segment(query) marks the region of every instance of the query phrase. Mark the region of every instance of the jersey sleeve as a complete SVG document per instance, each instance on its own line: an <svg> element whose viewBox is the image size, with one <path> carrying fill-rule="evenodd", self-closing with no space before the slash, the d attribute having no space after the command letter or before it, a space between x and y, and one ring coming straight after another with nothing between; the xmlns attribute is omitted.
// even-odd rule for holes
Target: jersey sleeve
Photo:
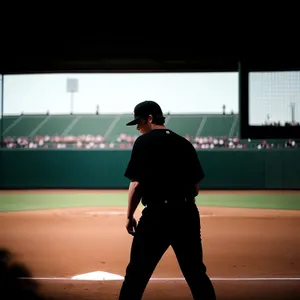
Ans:
<svg viewBox="0 0 300 300"><path fill-rule="evenodd" d="M143 171L142 165L143 145L142 141L139 139L137 139L134 144L132 150L130 159L124 174L125 178L126 177L132 181L136 181L140 182L142 179L142 169Z"/></svg>

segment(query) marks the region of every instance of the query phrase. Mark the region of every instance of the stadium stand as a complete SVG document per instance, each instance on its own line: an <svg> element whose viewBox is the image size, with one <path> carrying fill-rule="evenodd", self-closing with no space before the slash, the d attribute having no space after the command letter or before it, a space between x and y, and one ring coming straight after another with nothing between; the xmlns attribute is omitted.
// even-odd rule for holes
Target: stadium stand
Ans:
<svg viewBox="0 0 300 300"><path fill-rule="evenodd" d="M61 149L65 148L82 149L130 149L139 133L134 126L130 127L124 125L133 118L131 114L109 114L57 115L47 115L29 115L7 116L3 116L3 129L4 147L9 148L42 148ZM266 141L260 140L241 140L238 138L239 134L239 114L168 114L166 117L166 126L191 141L196 149L230 148L257 148L257 149L285 147L299 147L299 142L288 140L270 140Z"/></svg>
<svg viewBox="0 0 300 300"><path fill-rule="evenodd" d="M126 126L124 125L133 119L132 115L125 114L123 115L118 115L109 129L104 136L106 141L112 142L116 142L121 141L120 139L120 135L122 134L128 136L132 136L136 137L140 134L136 131L136 127Z"/></svg>
<svg viewBox="0 0 300 300"><path fill-rule="evenodd" d="M231 137L234 136L234 132L236 135L236 128L238 116L234 115L208 115L203 117L204 125L202 129L197 135L200 136L211 136L218 137L227 136Z"/></svg>
<svg viewBox="0 0 300 300"><path fill-rule="evenodd" d="M199 129L200 127L200 130L203 123L203 116L201 115L172 115L167 117L166 122L167 127L173 130L179 134L183 136L189 135L192 138L196 137Z"/></svg>

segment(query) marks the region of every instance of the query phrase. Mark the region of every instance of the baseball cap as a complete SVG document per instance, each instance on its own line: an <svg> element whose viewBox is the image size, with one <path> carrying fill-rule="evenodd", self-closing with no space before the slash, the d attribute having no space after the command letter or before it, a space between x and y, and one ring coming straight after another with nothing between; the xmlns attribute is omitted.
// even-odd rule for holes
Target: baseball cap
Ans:
<svg viewBox="0 0 300 300"><path fill-rule="evenodd" d="M150 100L146 100L136 105L134 109L134 119L128 123L127 122L126 126L130 126L138 124L141 119L144 119L151 115L154 117L163 117L163 113L161 107L155 102Z"/></svg>

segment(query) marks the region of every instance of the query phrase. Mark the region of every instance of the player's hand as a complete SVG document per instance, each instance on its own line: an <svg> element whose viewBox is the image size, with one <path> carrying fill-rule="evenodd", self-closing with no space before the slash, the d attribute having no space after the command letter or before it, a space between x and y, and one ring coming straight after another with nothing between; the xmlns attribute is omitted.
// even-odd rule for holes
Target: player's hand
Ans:
<svg viewBox="0 0 300 300"><path fill-rule="evenodd" d="M134 236L137 225L136 219L133 217L128 219L127 220L126 228L128 233Z"/></svg>

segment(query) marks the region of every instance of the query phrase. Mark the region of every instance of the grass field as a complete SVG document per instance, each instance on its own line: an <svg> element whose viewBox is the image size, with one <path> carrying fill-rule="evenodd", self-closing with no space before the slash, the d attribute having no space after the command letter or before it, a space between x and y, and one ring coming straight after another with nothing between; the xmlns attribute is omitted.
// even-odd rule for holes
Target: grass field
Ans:
<svg viewBox="0 0 300 300"><path fill-rule="evenodd" d="M0 194L0 212L46 209L81 207L115 206L122 207L127 206L127 190L117 191L91 191L52 191L41 194L35 191L28 190L16 192L4 191ZM215 191L211 192L203 191L197 196L196 201L199 206L235 207L246 208L272 209L291 210L300 210L300 193L294 192L278 191L274 192L258 191L250 193L239 191Z"/></svg>

